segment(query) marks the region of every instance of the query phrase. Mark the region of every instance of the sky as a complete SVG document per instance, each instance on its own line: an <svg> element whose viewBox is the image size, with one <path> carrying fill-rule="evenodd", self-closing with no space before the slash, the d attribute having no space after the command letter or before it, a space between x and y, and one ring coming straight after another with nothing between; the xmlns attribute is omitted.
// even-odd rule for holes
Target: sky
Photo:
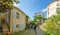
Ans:
<svg viewBox="0 0 60 35"><path fill-rule="evenodd" d="M51 1L52 3L52 0L17 0L21 2L18 4L13 4L20 9L27 15L28 15L32 20L35 14L35 12L42 12L42 10L44 10ZM44 12L44 17L46 17L46 12Z"/></svg>

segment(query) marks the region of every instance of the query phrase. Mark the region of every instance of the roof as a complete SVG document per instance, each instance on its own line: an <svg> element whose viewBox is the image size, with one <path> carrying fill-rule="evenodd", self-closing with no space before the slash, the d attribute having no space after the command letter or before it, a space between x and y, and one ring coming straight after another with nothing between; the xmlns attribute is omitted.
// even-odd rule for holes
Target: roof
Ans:
<svg viewBox="0 0 60 35"><path fill-rule="evenodd" d="M18 9L18 10L27 16L23 11L15 6L13 7L17 9Z"/></svg>
<svg viewBox="0 0 60 35"><path fill-rule="evenodd" d="M57 1L59 0L54 0L48 4L48 6L56 1Z"/></svg>

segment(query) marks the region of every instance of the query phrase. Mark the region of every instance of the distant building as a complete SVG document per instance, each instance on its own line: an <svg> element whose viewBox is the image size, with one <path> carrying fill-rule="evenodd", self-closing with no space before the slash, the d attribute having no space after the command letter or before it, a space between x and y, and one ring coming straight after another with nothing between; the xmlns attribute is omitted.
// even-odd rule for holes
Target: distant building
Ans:
<svg viewBox="0 0 60 35"><path fill-rule="evenodd" d="M26 14L18 8L17 7L13 7L15 8L11 9L11 11L6 13L7 14L5 14L1 16L0 17L1 20L0 23L1 24L0 27L2 27L2 31L5 32L9 32L7 31L12 32L17 32L21 30L25 29L26 25ZM4 18L3 19L3 17L4 17Z"/></svg>
<svg viewBox="0 0 60 35"><path fill-rule="evenodd" d="M47 18L48 18L54 15L58 15L57 14L56 12L59 7L60 9L60 0L56 1L56 0L52 2L47 6L47 11L46 9L47 13Z"/></svg>
<svg viewBox="0 0 60 35"><path fill-rule="evenodd" d="M35 16L40 16L44 18L44 16L43 12L37 12L36 11ZM36 21L41 25L43 23L43 19L39 19L39 20Z"/></svg>
<svg viewBox="0 0 60 35"><path fill-rule="evenodd" d="M43 12L37 12L36 11L35 16L41 15L40 16L44 17L44 16Z"/></svg>

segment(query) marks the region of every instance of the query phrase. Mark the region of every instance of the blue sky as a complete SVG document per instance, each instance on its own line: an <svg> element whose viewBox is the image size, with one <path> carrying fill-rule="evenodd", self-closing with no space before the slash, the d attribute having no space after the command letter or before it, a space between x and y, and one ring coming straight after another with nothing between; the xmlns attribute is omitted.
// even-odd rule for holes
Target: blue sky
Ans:
<svg viewBox="0 0 60 35"><path fill-rule="evenodd" d="M33 18L35 14L35 12L42 12L42 10L44 10L51 1L52 3L52 0L18 0L21 2L17 5L15 6L18 7L20 9L32 19L33 19ZM44 15L46 15L46 12L44 12Z"/></svg>

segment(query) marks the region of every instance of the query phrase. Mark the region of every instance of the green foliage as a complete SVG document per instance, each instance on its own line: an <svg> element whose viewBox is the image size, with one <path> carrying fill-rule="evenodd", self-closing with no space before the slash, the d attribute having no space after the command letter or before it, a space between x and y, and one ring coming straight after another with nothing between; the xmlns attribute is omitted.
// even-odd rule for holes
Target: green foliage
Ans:
<svg viewBox="0 0 60 35"><path fill-rule="evenodd" d="M26 15L26 20L28 24L28 22L29 16Z"/></svg>
<svg viewBox="0 0 60 35"><path fill-rule="evenodd" d="M58 9L57 12L58 16L60 13L60 9Z"/></svg>
<svg viewBox="0 0 60 35"><path fill-rule="evenodd" d="M37 20L45 19L41 16L39 14L38 16L34 16L33 23L34 21L34 25L37 25Z"/></svg>
<svg viewBox="0 0 60 35"><path fill-rule="evenodd" d="M56 16L54 16L46 20L47 21L44 23L47 23L42 26L45 31L51 35L60 35L60 23L57 22L60 22L60 10L58 11L57 12L58 15Z"/></svg>
<svg viewBox="0 0 60 35"><path fill-rule="evenodd" d="M17 5L19 2L20 1L14 0L13 0Z"/></svg>
<svg viewBox="0 0 60 35"><path fill-rule="evenodd" d="M30 16L26 16L26 19L30 18L28 17Z"/></svg>
<svg viewBox="0 0 60 35"><path fill-rule="evenodd" d="M35 16L34 19L38 20L39 19L43 19L43 17L39 15L37 16Z"/></svg>
<svg viewBox="0 0 60 35"><path fill-rule="evenodd" d="M12 8L13 8L13 2L18 3L18 1L16 0L0 0L0 13L5 13L6 12Z"/></svg>

